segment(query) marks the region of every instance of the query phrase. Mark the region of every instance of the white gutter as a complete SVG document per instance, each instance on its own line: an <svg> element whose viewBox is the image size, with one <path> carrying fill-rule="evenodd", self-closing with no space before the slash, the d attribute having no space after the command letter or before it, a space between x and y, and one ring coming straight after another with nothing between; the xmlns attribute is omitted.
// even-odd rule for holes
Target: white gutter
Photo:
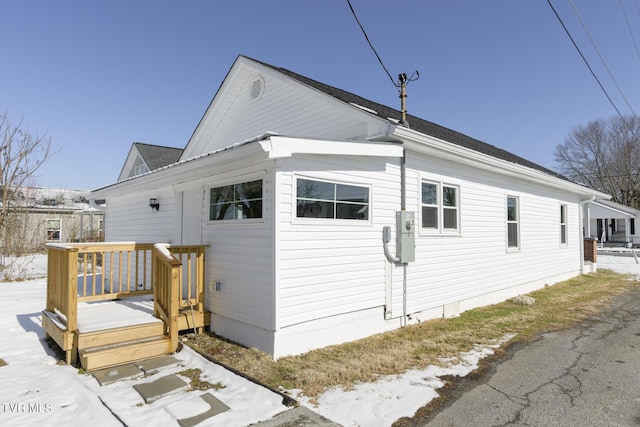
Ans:
<svg viewBox="0 0 640 427"><path fill-rule="evenodd" d="M295 154L341 155L346 156L403 157L403 148L401 144L395 143L369 142L359 142L309 139L280 136L272 136L267 139L262 140L258 142L264 151L268 153L268 157L272 159L290 157Z"/></svg>
<svg viewBox="0 0 640 427"><path fill-rule="evenodd" d="M427 135L417 131L400 126L391 126L389 136L400 138L408 149L442 159L449 160L481 169L557 188L588 196L594 195L599 199L611 199L610 195L589 188L536 169L504 160Z"/></svg>

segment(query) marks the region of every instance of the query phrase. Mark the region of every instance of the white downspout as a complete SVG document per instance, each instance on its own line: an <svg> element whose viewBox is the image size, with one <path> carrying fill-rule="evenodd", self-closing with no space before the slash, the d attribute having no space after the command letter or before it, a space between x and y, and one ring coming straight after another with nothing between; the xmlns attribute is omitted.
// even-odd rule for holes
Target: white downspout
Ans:
<svg viewBox="0 0 640 427"><path fill-rule="evenodd" d="M401 158L400 171L400 185L401 211L406 211L406 149L403 149L403 154ZM383 228L383 247L385 256L390 263L395 264L399 264L401 260L400 257L391 254L388 244L391 239L391 233L389 225ZM407 288L407 262L402 263L403 267L403 317L402 326L405 326L407 321L407 294L406 296ZM396 234L400 232L400 230L396 230Z"/></svg>

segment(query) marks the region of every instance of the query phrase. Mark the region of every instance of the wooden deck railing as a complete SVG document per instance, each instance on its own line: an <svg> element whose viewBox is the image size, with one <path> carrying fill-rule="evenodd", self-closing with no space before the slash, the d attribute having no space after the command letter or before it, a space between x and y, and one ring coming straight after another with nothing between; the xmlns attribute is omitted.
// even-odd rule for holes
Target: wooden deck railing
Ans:
<svg viewBox="0 0 640 427"><path fill-rule="evenodd" d="M152 294L151 269L151 258L152 244L128 243L94 243L90 244L73 244L78 250L78 302L87 301L110 300L141 295Z"/></svg>
<svg viewBox="0 0 640 427"><path fill-rule="evenodd" d="M59 245L50 245L48 253L48 264L47 268L48 272L46 310L52 313L56 311L64 316L66 319L67 330L74 331L77 329L77 304L78 300L77 281L78 272L77 257L77 248L66 248Z"/></svg>
<svg viewBox="0 0 640 427"><path fill-rule="evenodd" d="M199 313L204 313L204 256L206 246L177 246L146 244L127 242L112 243L108 242L90 243L48 244L48 258L47 311L55 312L65 318L68 333L77 331L77 303L82 302L119 299L137 296L154 294L156 315L164 320L167 327L167 332L177 345L177 314L180 308L188 307Z"/></svg>
<svg viewBox="0 0 640 427"><path fill-rule="evenodd" d="M182 269L182 265L180 261L173 256L166 246L156 244L153 248L153 280L154 302L154 315L163 320L166 326L166 335L171 339L171 348L175 351L178 345L178 316L180 304L180 289Z"/></svg>
<svg viewBox="0 0 640 427"><path fill-rule="evenodd" d="M168 249L182 264L183 269L182 274L182 292L180 298L180 303L181 307L193 307L193 309L200 312L204 312L204 268L205 252L206 246L198 245L191 245L187 246L169 246Z"/></svg>

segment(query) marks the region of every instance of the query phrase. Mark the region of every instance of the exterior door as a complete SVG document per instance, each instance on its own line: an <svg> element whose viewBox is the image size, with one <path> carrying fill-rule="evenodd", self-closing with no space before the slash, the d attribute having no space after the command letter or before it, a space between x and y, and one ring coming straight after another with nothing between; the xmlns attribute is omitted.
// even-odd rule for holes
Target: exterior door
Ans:
<svg viewBox="0 0 640 427"><path fill-rule="evenodd" d="M179 231L175 242L180 245L198 245L202 244L202 214L204 207L204 190L200 187L179 192L177 196L177 201L179 205L180 216Z"/></svg>
<svg viewBox="0 0 640 427"><path fill-rule="evenodd" d="M181 191L176 194L176 198L178 218L177 230L175 241L175 245L198 245L202 244L202 214L204 207L204 190L200 187ZM196 271L196 261L195 257L190 259L183 255L179 259L183 263L182 276L182 288L181 305L189 305L195 303L196 288L194 271Z"/></svg>

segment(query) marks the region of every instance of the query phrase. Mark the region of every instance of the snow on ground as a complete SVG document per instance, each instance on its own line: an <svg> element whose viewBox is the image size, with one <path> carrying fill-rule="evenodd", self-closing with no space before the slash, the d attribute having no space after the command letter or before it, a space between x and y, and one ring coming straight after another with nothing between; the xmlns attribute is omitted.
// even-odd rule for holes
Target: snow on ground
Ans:
<svg viewBox="0 0 640 427"><path fill-rule="evenodd" d="M182 393L165 397L147 405L131 385L154 380L155 376L100 386L92 376L81 373L76 368L59 364L55 354L44 341L44 332L41 326L41 311L45 307L46 283L43 278L28 281L0 283L0 357L7 365L0 367L0 426L56 426L89 425L93 427L122 426L179 426L172 413L185 418L199 414L201 409L193 398L203 392ZM220 383L225 387L211 394L229 406L231 410L209 419L200 425L217 426L242 426L268 419L288 408L282 404L282 397L206 360L186 346L173 356L181 361L180 365L162 370L159 376L195 368L202 370L201 379L213 384Z"/></svg>
<svg viewBox="0 0 640 427"><path fill-rule="evenodd" d="M636 257L631 249L616 248L612 248L606 250L598 251L597 258L597 265L599 269L609 269L622 274L628 274L635 275L638 280L640 280L640 251L636 249Z"/></svg>
<svg viewBox="0 0 640 427"><path fill-rule="evenodd" d="M443 387L445 383L438 378L447 375L465 376L477 368L479 360L493 353L492 348L479 346L472 351L461 354L461 362L445 368L430 366L422 370L411 370L397 376L387 376L373 383L366 383L355 386L353 390L332 389L326 392L318 399L319 404L316 408L307 401L303 396L296 396L300 402L324 416L346 427L357 426L390 426L393 422L402 417L412 417L419 408L425 405L438 396L437 389ZM506 341L511 337L505 337Z"/></svg>
<svg viewBox="0 0 640 427"><path fill-rule="evenodd" d="M6 426L81 425L90 424L94 427L121 425L120 420L129 426L169 426L178 424L170 413L194 411L191 415L196 415L200 410L193 402L193 395L179 394L168 396L146 405L132 385L153 380L153 377L118 382L101 387L92 376L80 373L75 368L57 363L56 356L44 341L44 332L41 327L41 311L45 306L46 283L43 278L30 281L0 283L0 338L3 344L0 356L8 365L0 368L2 383L0 390L0 425ZM463 362L448 368L429 367L425 370L408 372L396 377L386 377L375 383L362 384L349 391L336 389L328 391L320 397L318 406L311 405L303 396L297 396L301 403L315 411L345 426L385 426L403 416L412 416L416 410L437 396L436 389L444 384L437 378L446 375L465 375L477 367L477 360L493 352L488 348L479 348L463 355ZM182 362L179 366L163 369L161 375L178 372L188 368L196 368L202 370L201 378L213 384L220 382L225 387L213 394L232 409L201 424L211 426L243 426L267 419L289 408L282 405L282 397L208 361L187 347L174 356ZM178 402L190 400L181 406Z"/></svg>
<svg viewBox="0 0 640 427"><path fill-rule="evenodd" d="M0 426L91 425L95 427L120 426L124 423L129 426L165 426L178 425L173 414L185 417L197 414L201 409L193 399L193 394L180 394L168 396L147 405L131 385L152 380L148 378L118 382L101 387L92 376L79 373L76 368L59 364L53 351L46 345L41 324L41 312L45 306L46 280L41 278L27 281L0 283L0 358L8 365L0 367ZM476 368L479 360L493 352L490 347L479 347L472 351L461 355L461 363L442 368L431 366L424 370L413 370L397 376L385 377L374 383L361 384L350 390L332 389L320 396L317 405L313 405L303 396L292 393L302 404L330 419L345 426L387 426L403 416L412 416L416 410L437 397L437 391L443 384L439 378L446 375L466 375ZM180 365L162 373L174 373L187 368L199 368L202 372L201 378L214 384L219 382L226 387L213 394L232 409L203 422L200 426L243 426L267 419L288 409L283 406L279 396L207 361L189 348L185 348L174 356L182 361ZM598 253L598 267L640 276L640 266L632 255L623 256ZM40 278L46 274L46 258L29 259L29 269Z"/></svg>

